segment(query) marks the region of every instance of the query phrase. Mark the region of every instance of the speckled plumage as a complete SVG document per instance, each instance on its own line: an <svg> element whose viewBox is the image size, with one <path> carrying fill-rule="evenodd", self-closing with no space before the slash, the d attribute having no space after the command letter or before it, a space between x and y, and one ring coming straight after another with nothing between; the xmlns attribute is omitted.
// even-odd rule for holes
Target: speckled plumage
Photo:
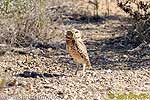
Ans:
<svg viewBox="0 0 150 100"><path fill-rule="evenodd" d="M83 72L85 72L85 69L90 69L92 68L91 65L87 51L86 47L81 38L81 34L79 30L73 29L71 31L67 31L66 36L66 44L67 50L70 55L76 63L81 64L83 64Z"/></svg>

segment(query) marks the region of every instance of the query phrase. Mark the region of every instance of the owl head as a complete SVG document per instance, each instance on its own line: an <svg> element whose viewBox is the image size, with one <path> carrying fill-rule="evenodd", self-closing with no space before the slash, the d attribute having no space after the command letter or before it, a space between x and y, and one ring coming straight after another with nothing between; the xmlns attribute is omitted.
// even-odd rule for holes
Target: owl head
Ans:
<svg viewBox="0 0 150 100"><path fill-rule="evenodd" d="M76 29L73 29L66 32L66 38L69 38L72 39L70 38L75 39L81 39L81 32L80 31Z"/></svg>

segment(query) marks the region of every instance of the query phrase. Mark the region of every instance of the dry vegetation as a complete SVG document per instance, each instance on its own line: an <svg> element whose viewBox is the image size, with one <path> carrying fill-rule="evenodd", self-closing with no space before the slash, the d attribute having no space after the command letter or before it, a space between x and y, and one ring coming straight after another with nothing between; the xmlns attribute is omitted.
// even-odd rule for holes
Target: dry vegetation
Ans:
<svg viewBox="0 0 150 100"><path fill-rule="evenodd" d="M149 71L150 65L150 23L149 8L150 4L146 0L137 7L140 3L132 2L136 0L129 0L129 2L112 0L109 4L105 4L110 0L94 0L98 2L83 0L1 0L0 3L0 100L16 100L15 97L20 98L17 100L51 100L49 99L58 100L108 100L114 98L119 99L141 99L146 98L150 99L150 75ZM92 65L95 69L94 71L89 71L85 77L81 76L82 70L75 76L74 74L76 65L68 55L65 48L65 39L64 32L72 28L76 28L82 31L84 41L87 47Z"/></svg>

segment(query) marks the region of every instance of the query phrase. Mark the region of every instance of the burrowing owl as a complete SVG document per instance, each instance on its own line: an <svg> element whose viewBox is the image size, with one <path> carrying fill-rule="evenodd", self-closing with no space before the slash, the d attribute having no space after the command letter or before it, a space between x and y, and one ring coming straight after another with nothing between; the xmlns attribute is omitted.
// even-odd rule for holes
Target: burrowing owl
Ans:
<svg viewBox="0 0 150 100"><path fill-rule="evenodd" d="M79 67L78 64L83 64L83 74L84 74L86 69L90 69L92 68L89 58L86 47L82 40L80 31L76 29L72 29L72 30L66 32L66 44L67 50L70 55L77 64L77 69L75 73L76 74L77 74L78 68Z"/></svg>

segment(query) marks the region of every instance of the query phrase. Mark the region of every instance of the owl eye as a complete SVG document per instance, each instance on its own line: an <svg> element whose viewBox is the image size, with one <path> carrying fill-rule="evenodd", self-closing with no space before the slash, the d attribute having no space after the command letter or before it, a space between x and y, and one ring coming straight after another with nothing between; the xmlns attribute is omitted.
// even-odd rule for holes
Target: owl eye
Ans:
<svg viewBox="0 0 150 100"><path fill-rule="evenodd" d="M75 31L75 33L78 33L78 31Z"/></svg>

